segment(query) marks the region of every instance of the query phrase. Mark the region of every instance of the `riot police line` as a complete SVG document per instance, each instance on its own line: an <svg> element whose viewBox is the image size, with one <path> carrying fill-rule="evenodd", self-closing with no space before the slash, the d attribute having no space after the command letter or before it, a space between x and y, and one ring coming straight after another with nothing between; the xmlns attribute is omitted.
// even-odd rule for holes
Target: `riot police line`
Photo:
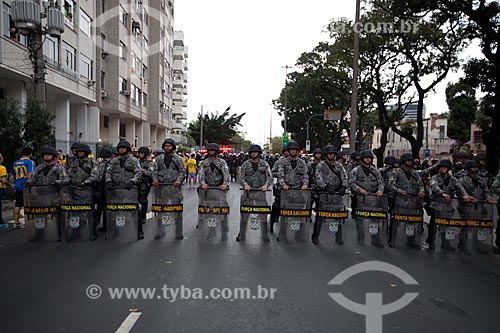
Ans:
<svg viewBox="0 0 500 333"><path fill-rule="evenodd" d="M469 253L475 252L491 254L494 250L495 204L489 185L477 175L481 165L473 160L465 163L465 173L460 180L450 174L452 166L450 161L443 160L425 172L431 173L430 184L426 189L420 173L415 172L412 154L403 154L400 160L386 158L386 167L380 171L373 164L373 155L369 150L351 155L351 163L346 167L336 158L343 155L330 145L321 150L315 150L313 162L307 163L299 156L299 144L291 140L284 152L284 157L275 162L272 169L262 157L262 150L257 144L249 148L249 158L239 168L239 179L241 187L240 202L240 228L236 240L242 242L249 237L258 237L263 242L269 242L276 222L280 224L276 240L285 243L303 243L311 240L315 244L344 244L346 222L350 211L356 227L356 242L360 245L367 243L379 248L407 246L418 250L422 248L424 231L424 210L431 217L425 241L432 250ZM152 188L153 238L183 239L183 208L182 182L186 176L181 159L175 152L176 146L174 140L166 139L162 146L165 152L152 163L147 160L148 151L140 148L139 160L130 155L131 145L124 140L118 144L115 158L111 158L112 152L102 149L100 163L89 169L88 146L80 144L73 147L75 158L70 163L67 174L51 161L54 151L51 147L42 152L44 163L38 167L25 189L25 211L28 240L94 240L97 236L97 227L103 214L103 228L107 239L144 238L142 226L145 221L149 192ZM209 144L207 158L202 161L199 175L197 236L204 241L227 241L229 226L229 192L230 176L226 162L219 156L220 150L218 144Z"/></svg>

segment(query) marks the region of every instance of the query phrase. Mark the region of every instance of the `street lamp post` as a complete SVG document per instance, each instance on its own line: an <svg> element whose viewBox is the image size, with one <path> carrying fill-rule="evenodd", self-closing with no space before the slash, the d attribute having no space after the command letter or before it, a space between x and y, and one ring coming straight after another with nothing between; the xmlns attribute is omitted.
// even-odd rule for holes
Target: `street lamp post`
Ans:
<svg viewBox="0 0 500 333"><path fill-rule="evenodd" d="M315 114L311 116L310 116L307 121L306 126L306 141L309 141L309 134L310 120L315 117L321 116L325 116L322 114Z"/></svg>
<svg viewBox="0 0 500 333"><path fill-rule="evenodd" d="M285 68L286 75L285 84L285 98L284 117L284 132L287 133L287 118L288 100L288 69L292 68L292 66L289 66L287 65L281 68Z"/></svg>
<svg viewBox="0 0 500 333"><path fill-rule="evenodd" d="M353 67L352 89L351 108L350 107L351 114L350 141L350 150L351 152L356 150L356 138L357 126L356 122L357 118L357 108L358 100L357 102L358 78L358 70L359 48L359 33L358 29L354 29ZM355 26L357 26L360 19L360 0L356 0Z"/></svg>

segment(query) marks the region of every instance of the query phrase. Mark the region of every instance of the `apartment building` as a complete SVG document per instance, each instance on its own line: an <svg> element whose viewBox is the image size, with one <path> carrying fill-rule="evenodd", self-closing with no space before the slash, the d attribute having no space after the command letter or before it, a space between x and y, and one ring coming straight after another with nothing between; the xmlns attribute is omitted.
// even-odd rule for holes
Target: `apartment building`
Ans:
<svg viewBox="0 0 500 333"><path fill-rule="evenodd" d="M149 146L155 149L160 148L165 137L171 135L172 121L173 42L174 35L173 26L173 1L155 0L107 0L97 2L97 10L100 14L96 27L96 34L98 41L98 55L96 60L99 72L96 82L98 93L97 104L100 110L100 141L113 144L122 139L127 139L134 147Z"/></svg>
<svg viewBox="0 0 500 333"><path fill-rule="evenodd" d="M188 61L187 63L188 55L188 48L184 44L184 35L182 31L174 31L174 68L173 91L173 107L172 111L173 115L172 130L172 137L178 142L184 145L187 145L187 138L186 134L187 130L186 125L187 115L186 111L187 103Z"/></svg>
<svg viewBox="0 0 500 333"><path fill-rule="evenodd" d="M46 35L43 45L44 55L46 63L46 84L47 106L56 114L54 137L57 148L67 152L71 142L78 140L82 142L95 143L99 140L99 110L96 104L96 44L95 37L92 31L92 23L96 15L95 1L83 1L66 0L56 2L64 15L65 30L60 39ZM11 97L19 101L20 105L24 106L33 87L32 79L33 71L33 65L29 57L28 38L20 33L16 28L12 19L12 0L4 0L0 2L2 11L0 18L1 35L0 40L0 98ZM42 8L50 3L47 1L38 1ZM46 24L44 19L41 24Z"/></svg>
<svg viewBox="0 0 500 333"><path fill-rule="evenodd" d="M54 137L56 147L67 153L72 142L78 141L87 143L96 151L103 146L115 146L120 139L127 139L134 147L147 146L157 150L165 138L172 135L172 127L178 118L173 119L173 110L174 4L173 0L102 0L96 1L56 0L48 1L34 0L42 6L56 5L64 14L65 30L60 39L45 35L43 47L47 70L46 78L47 106L56 115ZM0 0L2 6L0 48L0 97L13 97L24 106L33 86L32 82L33 66L30 60L27 38L18 32L12 19L12 0Z"/></svg>

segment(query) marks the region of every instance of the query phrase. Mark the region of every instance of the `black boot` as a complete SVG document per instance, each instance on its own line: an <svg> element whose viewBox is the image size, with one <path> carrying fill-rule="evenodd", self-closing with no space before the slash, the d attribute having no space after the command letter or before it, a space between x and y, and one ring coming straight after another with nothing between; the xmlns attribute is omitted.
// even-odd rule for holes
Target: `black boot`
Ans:
<svg viewBox="0 0 500 333"><path fill-rule="evenodd" d="M415 236L408 236L407 239L407 246L416 250L420 250L421 249L421 245L416 243L415 238Z"/></svg>
<svg viewBox="0 0 500 333"><path fill-rule="evenodd" d="M339 245L343 245L344 243L344 242L342 238L342 227L343 226L339 225L339 228L335 235L335 242Z"/></svg>

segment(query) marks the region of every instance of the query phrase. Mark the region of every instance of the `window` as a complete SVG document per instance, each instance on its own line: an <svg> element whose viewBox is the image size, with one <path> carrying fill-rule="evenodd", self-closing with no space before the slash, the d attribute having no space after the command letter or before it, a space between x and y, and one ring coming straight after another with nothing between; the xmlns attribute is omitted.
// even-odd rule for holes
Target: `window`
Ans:
<svg viewBox="0 0 500 333"><path fill-rule="evenodd" d="M147 8L144 8L143 13L143 21L146 26L148 25L149 17L149 15L146 9Z"/></svg>
<svg viewBox="0 0 500 333"><path fill-rule="evenodd" d="M443 125L439 126L439 137L440 139L444 139L445 137L445 127L446 126Z"/></svg>
<svg viewBox="0 0 500 333"><path fill-rule="evenodd" d="M143 47L147 52L149 47L148 40L146 37L143 37Z"/></svg>
<svg viewBox="0 0 500 333"><path fill-rule="evenodd" d="M103 119L103 127L105 128L109 128L109 118L108 116L104 116Z"/></svg>
<svg viewBox="0 0 500 333"><path fill-rule="evenodd" d="M59 51L58 53L59 47L58 48L59 42L57 38L49 37L51 36L46 36L46 39L43 45L44 54L47 59L51 60L53 64L59 62Z"/></svg>
<svg viewBox="0 0 500 333"><path fill-rule="evenodd" d="M131 85L131 101L134 105L139 106L141 105L142 92L141 91L136 85L132 84Z"/></svg>
<svg viewBox="0 0 500 333"><path fill-rule="evenodd" d="M100 80L100 84L101 90L105 90L106 86L105 85L105 72L103 71L101 71Z"/></svg>
<svg viewBox="0 0 500 333"><path fill-rule="evenodd" d="M482 135L482 131L474 131L473 134L473 140L474 144L482 143L483 141Z"/></svg>
<svg viewBox="0 0 500 333"><path fill-rule="evenodd" d="M106 0L101 0L101 4L102 12L103 14L106 10Z"/></svg>
<svg viewBox="0 0 500 333"><path fill-rule="evenodd" d="M106 52L107 49L106 44L106 38L105 34L102 34L101 32L101 46L100 46L102 51L105 52Z"/></svg>
<svg viewBox="0 0 500 333"><path fill-rule="evenodd" d="M122 59L126 60L127 48L125 44L121 41L120 42L119 55Z"/></svg>
<svg viewBox="0 0 500 333"><path fill-rule="evenodd" d="M63 55L62 62L63 68L68 69L72 71L76 71L76 52L74 48L65 42L63 41L62 45L63 51Z"/></svg>
<svg viewBox="0 0 500 333"><path fill-rule="evenodd" d="M4 2L2 8L2 34L7 37L20 43L26 46L28 42L27 37L22 35L18 32L12 19L11 12L11 7Z"/></svg>
<svg viewBox="0 0 500 333"><path fill-rule="evenodd" d="M80 76L88 79L91 80L93 79L93 61L81 53L80 54Z"/></svg>
<svg viewBox="0 0 500 333"><path fill-rule="evenodd" d="M142 103L143 106L147 107L147 93L144 92L143 94Z"/></svg>
<svg viewBox="0 0 500 333"><path fill-rule="evenodd" d="M129 26L127 24L128 18L128 14L124 8L120 4L120 23L122 23L125 27Z"/></svg>
<svg viewBox="0 0 500 333"><path fill-rule="evenodd" d="M138 75L139 77L142 73L142 67L141 60L133 51L131 56L132 60L132 73L134 73Z"/></svg>
<svg viewBox="0 0 500 333"><path fill-rule="evenodd" d="M144 80L148 80L147 79L148 70L146 65L143 65L142 72L142 76Z"/></svg>
<svg viewBox="0 0 500 333"><path fill-rule="evenodd" d="M80 31L81 31L85 34L90 37L91 35L91 31L92 19L82 10L80 10Z"/></svg>
<svg viewBox="0 0 500 333"><path fill-rule="evenodd" d="M133 6L136 11L140 14L141 12L142 1L140 0L133 0Z"/></svg>
<svg viewBox="0 0 500 333"><path fill-rule="evenodd" d="M127 82L128 84L127 80L122 77L120 77L119 80L119 92L122 92L127 91L128 86Z"/></svg>
<svg viewBox="0 0 500 333"><path fill-rule="evenodd" d="M73 21L74 11L75 5L73 0L65 0L64 3L63 9L63 13L65 18L66 23L69 23L70 26L73 26Z"/></svg>

